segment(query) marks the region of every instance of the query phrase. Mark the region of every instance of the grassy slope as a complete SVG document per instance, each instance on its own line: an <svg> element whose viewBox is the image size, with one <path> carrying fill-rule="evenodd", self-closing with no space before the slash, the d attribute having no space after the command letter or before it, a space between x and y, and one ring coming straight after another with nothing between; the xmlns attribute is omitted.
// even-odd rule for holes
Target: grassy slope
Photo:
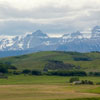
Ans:
<svg viewBox="0 0 100 100"><path fill-rule="evenodd" d="M49 61L47 60L56 60L63 61L65 63L69 63L81 66L81 68L87 71L100 71L100 53L86 53L82 54L78 53L70 54L72 53L63 52L47 51L45 52L40 52L27 55L13 57L3 58L0 59L0 62L10 62L14 65L20 69L27 69L25 68L32 69L38 69L42 70L47 62ZM81 55L85 56L83 55L90 57L92 59L94 60L92 61L75 61L72 59L76 56L79 56L80 58L80 55L83 56Z"/></svg>

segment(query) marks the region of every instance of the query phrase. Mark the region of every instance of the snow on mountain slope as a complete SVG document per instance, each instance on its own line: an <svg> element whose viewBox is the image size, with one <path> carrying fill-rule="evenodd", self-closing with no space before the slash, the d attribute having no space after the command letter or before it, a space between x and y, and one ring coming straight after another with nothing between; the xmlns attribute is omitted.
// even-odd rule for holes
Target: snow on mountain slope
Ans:
<svg viewBox="0 0 100 100"><path fill-rule="evenodd" d="M35 32L30 34L26 34L22 36L0 36L0 50L24 50L29 48L33 48L44 44L46 45L50 44L50 41L48 39L50 38L45 34L43 33L39 30Z"/></svg>
<svg viewBox="0 0 100 100"><path fill-rule="evenodd" d="M82 34L83 33L81 33L78 31L70 34L67 34L63 35L61 41L60 40L61 44L62 44L71 42L78 39L83 39L84 38Z"/></svg>
<svg viewBox="0 0 100 100"><path fill-rule="evenodd" d="M100 38L100 26L95 26L92 30L92 38Z"/></svg>
<svg viewBox="0 0 100 100"><path fill-rule="evenodd" d="M85 37L79 32L72 33L69 35L68 33L67 36L65 35L64 34L62 38L64 39L61 39L62 43L61 41L62 45L59 45L57 49L57 50L68 51L72 51L85 52L96 51L100 51L100 26L96 26L96 28L95 26L91 32L91 37Z"/></svg>
<svg viewBox="0 0 100 100"><path fill-rule="evenodd" d="M50 37L46 34L39 30L35 31L37 32L30 33L20 36L0 36L0 51L4 51L19 50L25 50L34 49L34 51L38 51L55 50L72 51L86 52L91 51L100 51L100 26L95 26L92 30L91 32L92 36L88 38L88 36L86 37L84 37L82 33L78 31L73 33L62 35L64 36L57 38L59 37Z"/></svg>

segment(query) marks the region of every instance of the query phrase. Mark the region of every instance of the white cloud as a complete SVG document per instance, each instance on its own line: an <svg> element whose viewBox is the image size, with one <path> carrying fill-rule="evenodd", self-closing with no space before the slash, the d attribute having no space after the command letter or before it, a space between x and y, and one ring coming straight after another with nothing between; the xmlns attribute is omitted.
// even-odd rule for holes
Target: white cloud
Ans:
<svg viewBox="0 0 100 100"><path fill-rule="evenodd" d="M19 9L25 9L38 8L42 6L42 7L45 6L51 5L57 7L61 7L68 6L75 9L79 9L85 6L86 7L87 6L88 7L92 7L92 8L96 7L96 8L100 6L100 0L0 0L0 3L5 3L10 4L10 5Z"/></svg>
<svg viewBox="0 0 100 100"><path fill-rule="evenodd" d="M15 31L20 31L22 32L24 24L35 25L37 26L33 29L37 29L39 28L43 30L51 33L56 32L54 33L61 32L71 32L77 30L78 30L82 31L87 30L91 27L95 26L96 25L100 25L100 20L99 22L100 14L100 0L0 0L0 25L2 29L1 33L2 32L9 27L7 23L12 22L18 24L16 29L16 25L15 27ZM26 31L30 31L29 28L26 27ZM22 24L21 25L18 30L18 25L20 24ZM12 23L11 25L13 25Z"/></svg>

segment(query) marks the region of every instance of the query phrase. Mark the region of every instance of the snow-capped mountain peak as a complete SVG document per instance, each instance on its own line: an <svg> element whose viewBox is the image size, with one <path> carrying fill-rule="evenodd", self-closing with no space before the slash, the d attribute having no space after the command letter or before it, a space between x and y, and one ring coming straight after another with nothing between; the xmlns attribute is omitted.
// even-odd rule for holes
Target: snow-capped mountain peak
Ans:
<svg viewBox="0 0 100 100"><path fill-rule="evenodd" d="M78 38L82 39L83 37L82 33L81 33L79 31L72 33L68 34L64 34L62 38L65 39L73 38L74 39Z"/></svg>
<svg viewBox="0 0 100 100"><path fill-rule="evenodd" d="M93 38L100 37L100 26L95 26L92 30L92 36Z"/></svg>
<svg viewBox="0 0 100 100"><path fill-rule="evenodd" d="M50 37L46 34L44 33L40 30L38 30L35 32L28 33L24 35L18 36L0 36L0 49L1 51L14 50L21 50L34 49L34 51L38 51L42 50L40 51L51 50L56 50L73 51L100 51L100 26L96 26L96 28L95 26L91 32L92 35L93 36L88 38L83 36L84 33L79 32L79 31L71 33L67 34L69 33L62 35L64 36L57 38L58 37L53 38L55 37Z"/></svg>

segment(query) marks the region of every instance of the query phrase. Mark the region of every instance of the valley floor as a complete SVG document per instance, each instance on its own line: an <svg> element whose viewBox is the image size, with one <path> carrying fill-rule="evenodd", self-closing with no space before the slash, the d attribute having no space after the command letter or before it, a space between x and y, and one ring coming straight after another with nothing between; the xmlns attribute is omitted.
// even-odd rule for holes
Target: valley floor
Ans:
<svg viewBox="0 0 100 100"><path fill-rule="evenodd" d="M7 79L0 79L0 100L65 100L70 99L74 100L74 98L96 98L100 98L100 86L98 85L71 85L66 82L68 82L70 77L51 76L27 76L21 75L19 76L11 76ZM95 82L99 82L100 77L80 77L80 79L90 79L90 80ZM100 99L90 99L93 100L100 100ZM84 100L86 99L82 99Z"/></svg>

